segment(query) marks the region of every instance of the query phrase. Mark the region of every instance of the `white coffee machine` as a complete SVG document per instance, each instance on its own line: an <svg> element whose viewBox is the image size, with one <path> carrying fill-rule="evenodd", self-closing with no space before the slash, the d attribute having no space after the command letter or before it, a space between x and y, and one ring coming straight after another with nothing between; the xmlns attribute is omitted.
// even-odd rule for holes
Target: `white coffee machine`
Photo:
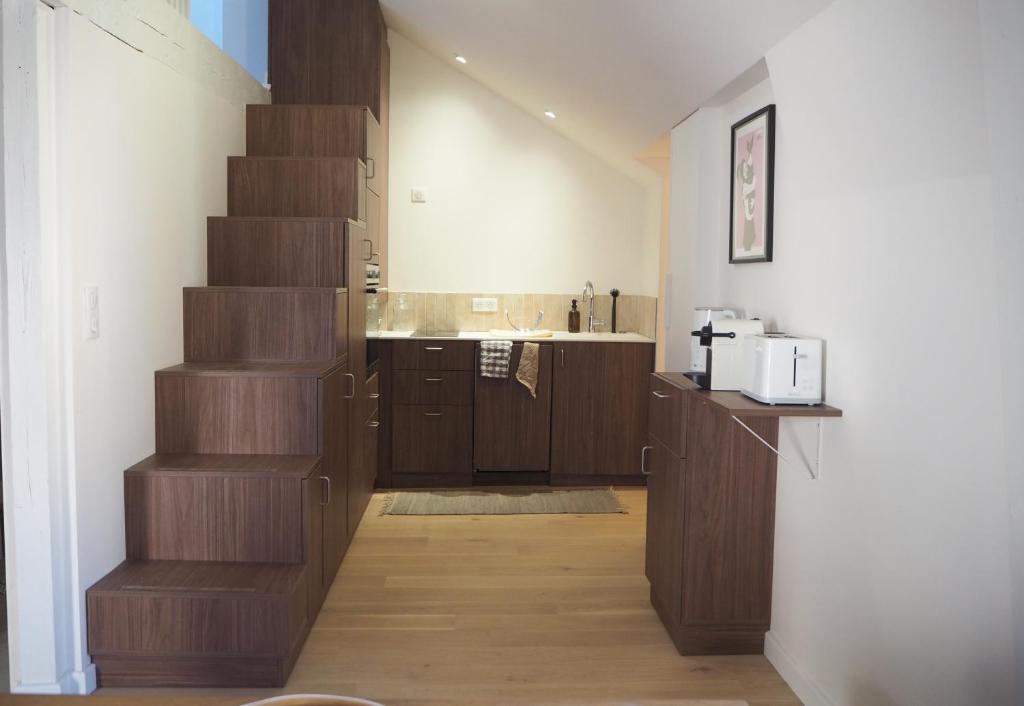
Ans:
<svg viewBox="0 0 1024 706"><path fill-rule="evenodd" d="M720 307L696 307L694 310L692 331L699 331L713 322L724 319L738 319L737 311L733 309ZM691 364L690 368L691 372L706 373L706 347L701 344L700 336L691 336Z"/></svg>
<svg viewBox="0 0 1024 706"><path fill-rule="evenodd" d="M747 337L764 333L763 321L756 319L718 319L691 334L698 339L705 356L705 368L703 372L691 371L685 374L704 389L740 391L744 378L744 341Z"/></svg>

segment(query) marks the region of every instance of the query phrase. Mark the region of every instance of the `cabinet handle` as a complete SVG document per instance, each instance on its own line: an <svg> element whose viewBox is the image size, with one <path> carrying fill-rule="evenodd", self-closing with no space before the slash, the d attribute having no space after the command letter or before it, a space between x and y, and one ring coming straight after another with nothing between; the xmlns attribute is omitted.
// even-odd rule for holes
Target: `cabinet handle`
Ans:
<svg viewBox="0 0 1024 706"><path fill-rule="evenodd" d="M373 248L373 241L367 238L364 238L363 241L368 247L367 249L368 255L363 258L364 260L368 262L372 261L374 255Z"/></svg>
<svg viewBox="0 0 1024 706"><path fill-rule="evenodd" d="M330 504L331 496L331 481L329 477L325 476L319 476L320 480L326 482L326 499L324 499L323 494L320 503L321 506L326 506Z"/></svg>
<svg viewBox="0 0 1024 706"><path fill-rule="evenodd" d="M438 417L442 416L443 413L439 412L424 412L424 416L433 417Z"/></svg>
<svg viewBox="0 0 1024 706"><path fill-rule="evenodd" d="M425 351L436 352L443 351L445 347L435 346L425 346L424 349Z"/></svg>
<svg viewBox="0 0 1024 706"><path fill-rule="evenodd" d="M425 378L424 381L427 382L443 382L443 378Z"/></svg>
<svg viewBox="0 0 1024 706"><path fill-rule="evenodd" d="M646 456L648 451L654 448L651 446L643 446L641 450L641 471L642 475L648 476L652 474L646 468Z"/></svg>
<svg viewBox="0 0 1024 706"><path fill-rule="evenodd" d="M350 392L346 395L345 399L353 399L355 396L356 382L354 374L346 373L345 377L349 378L350 384Z"/></svg>
<svg viewBox="0 0 1024 706"><path fill-rule="evenodd" d="M380 422L378 421L371 421L373 422L368 422L368 426L372 428L379 428L380 426Z"/></svg>
<svg viewBox="0 0 1024 706"><path fill-rule="evenodd" d="M369 180L375 178L375 159L367 157L366 161L367 169L366 179Z"/></svg>
<svg viewBox="0 0 1024 706"><path fill-rule="evenodd" d="M564 348L560 348L560 353L561 367L564 368L565 366L565 350Z"/></svg>
<svg viewBox="0 0 1024 706"><path fill-rule="evenodd" d="M659 399L667 399L672 397L672 394L667 394L653 389L652 394L653 396Z"/></svg>
<svg viewBox="0 0 1024 706"><path fill-rule="evenodd" d="M381 397L380 393L370 393L368 396L369 399L378 399Z"/></svg>

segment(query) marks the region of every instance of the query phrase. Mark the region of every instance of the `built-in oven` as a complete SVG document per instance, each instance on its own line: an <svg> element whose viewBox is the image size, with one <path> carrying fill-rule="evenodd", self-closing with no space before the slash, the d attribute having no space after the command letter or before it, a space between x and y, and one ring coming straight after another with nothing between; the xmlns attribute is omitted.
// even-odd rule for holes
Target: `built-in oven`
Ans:
<svg viewBox="0 0 1024 706"><path fill-rule="evenodd" d="M387 289L381 286L380 264L370 262L366 264L365 284L366 298L366 374L368 379L377 372L379 365L380 335L383 325L387 302Z"/></svg>

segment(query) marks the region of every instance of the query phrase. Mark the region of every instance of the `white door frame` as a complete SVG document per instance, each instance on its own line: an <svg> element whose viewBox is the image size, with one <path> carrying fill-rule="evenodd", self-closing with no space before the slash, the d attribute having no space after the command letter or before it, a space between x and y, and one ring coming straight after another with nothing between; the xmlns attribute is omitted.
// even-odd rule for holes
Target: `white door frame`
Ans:
<svg viewBox="0 0 1024 706"><path fill-rule="evenodd" d="M57 0L0 0L0 146L3 156L0 170L0 442L2 446L11 686L14 693L87 693L95 689L95 670L84 653L78 593L72 385L71 372L69 245L67 231L59 221L61 141L58 126L65 88L69 9Z"/></svg>

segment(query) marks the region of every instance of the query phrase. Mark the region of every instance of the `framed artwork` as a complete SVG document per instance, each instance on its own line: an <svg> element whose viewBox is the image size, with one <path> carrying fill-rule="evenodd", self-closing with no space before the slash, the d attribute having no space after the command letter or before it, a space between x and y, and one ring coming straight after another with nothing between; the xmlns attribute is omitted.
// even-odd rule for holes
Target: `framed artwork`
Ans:
<svg viewBox="0 0 1024 706"><path fill-rule="evenodd" d="M732 125L730 212L730 237L729 263L772 262L772 252L775 105L769 105Z"/></svg>

